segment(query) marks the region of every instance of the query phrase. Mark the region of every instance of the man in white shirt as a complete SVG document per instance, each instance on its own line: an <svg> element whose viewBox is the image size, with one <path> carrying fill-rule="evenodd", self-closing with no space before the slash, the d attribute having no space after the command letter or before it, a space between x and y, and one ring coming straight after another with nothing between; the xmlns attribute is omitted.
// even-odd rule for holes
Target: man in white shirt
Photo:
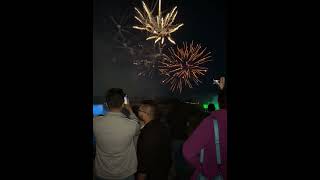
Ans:
<svg viewBox="0 0 320 180"><path fill-rule="evenodd" d="M93 129L96 140L96 148L95 167L96 179L107 180L134 180L134 175L137 170L137 159L134 138L139 134L140 126L137 118L134 114L129 104L124 104L124 97L125 95L121 89L113 88L106 93L106 101L109 111L105 116L95 118L93 122ZM129 117L120 112L122 108L126 108L130 113Z"/></svg>

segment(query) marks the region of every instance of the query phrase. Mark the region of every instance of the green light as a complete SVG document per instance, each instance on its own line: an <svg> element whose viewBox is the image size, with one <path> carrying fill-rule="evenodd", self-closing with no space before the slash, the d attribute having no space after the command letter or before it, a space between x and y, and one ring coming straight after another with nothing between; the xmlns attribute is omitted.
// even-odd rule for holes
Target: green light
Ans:
<svg viewBox="0 0 320 180"><path fill-rule="evenodd" d="M215 107L216 110L219 110L220 109L218 101L218 96L215 96L214 99L213 103Z"/></svg>
<svg viewBox="0 0 320 180"><path fill-rule="evenodd" d="M203 104L203 108L206 109L208 109L208 104Z"/></svg>
<svg viewBox="0 0 320 180"><path fill-rule="evenodd" d="M208 101L208 102L203 104L203 107L206 111L208 109L208 105L212 103L213 105L214 103L215 109L215 110L219 110L220 109L218 101L218 96L214 96L212 100L213 101Z"/></svg>

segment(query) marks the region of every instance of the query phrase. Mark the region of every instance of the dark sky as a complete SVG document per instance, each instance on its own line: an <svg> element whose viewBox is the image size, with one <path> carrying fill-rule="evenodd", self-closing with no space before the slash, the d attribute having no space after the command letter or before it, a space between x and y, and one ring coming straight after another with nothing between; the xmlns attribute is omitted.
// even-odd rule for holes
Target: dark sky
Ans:
<svg viewBox="0 0 320 180"><path fill-rule="evenodd" d="M141 9L142 5L140 0L94 0L93 55L93 97L102 97L108 88L115 87L123 88L129 96L143 96L147 97L158 96L171 96L184 98L193 97L200 99L211 96L215 93L216 87L212 85L212 78L221 76L225 74L224 36L224 4L223 0L162 0L162 4L163 10L167 9L171 10L176 4L178 7L178 14L175 23L185 23L180 29L171 35L178 45L185 41L189 42L193 41L201 44L213 53L213 61L206 64L209 69L208 74L200 79L203 83L197 86L192 89L184 88L181 94L178 92L174 93L170 92L168 86L161 85L159 77L156 75L152 78L142 77L138 77L136 67L130 62L132 59L129 53L126 49L120 48L121 44L113 39L117 34L117 29L109 16L113 16L116 21L122 21L122 25L128 25L127 29L132 34L124 33L126 39L130 39L134 37L145 38L147 34L130 28L133 24L137 24L134 18L134 5ZM145 0L146 4L156 3L156 0Z"/></svg>

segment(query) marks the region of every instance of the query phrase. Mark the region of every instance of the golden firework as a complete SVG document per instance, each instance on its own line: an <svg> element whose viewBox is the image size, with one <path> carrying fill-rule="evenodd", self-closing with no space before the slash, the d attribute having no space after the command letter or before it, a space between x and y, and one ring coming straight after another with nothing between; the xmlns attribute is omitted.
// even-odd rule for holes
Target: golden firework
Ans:
<svg viewBox="0 0 320 180"><path fill-rule="evenodd" d="M170 90L174 91L179 89L180 93L181 93L183 86L188 86L189 88L193 88L192 83L193 81L197 85L202 82L199 79L200 76L204 76L208 69L208 68L201 66L209 61L210 61L211 55L210 57L211 52L205 53L206 48L202 49L201 45L197 44L195 47L193 42L188 45L187 43L183 43L182 49L177 46L176 51L171 47L169 50L171 54L171 58L163 58L159 63L159 68L160 74L166 77L162 82L162 83L171 85Z"/></svg>
<svg viewBox="0 0 320 180"><path fill-rule="evenodd" d="M172 9L171 12L168 13L164 16L162 16L161 7L161 0L159 0L158 13L158 15L154 17L149 9L146 4L142 1L143 8L145 14L141 13L138 8L135 7L135 11L137 12L137 16L134 18L142 24L139 26L133 26L133 28L140 30L144 30L152 34L145 40L149 40L154 39L155 44L159 41L163 44L166 37L171 43L175 44L175 42L171 37L171 33L175 32L177 30L182 26L183 26L183 23L175 25L173 25L173 23L175 19L178 12L177 10L177 6Z"/></svg>

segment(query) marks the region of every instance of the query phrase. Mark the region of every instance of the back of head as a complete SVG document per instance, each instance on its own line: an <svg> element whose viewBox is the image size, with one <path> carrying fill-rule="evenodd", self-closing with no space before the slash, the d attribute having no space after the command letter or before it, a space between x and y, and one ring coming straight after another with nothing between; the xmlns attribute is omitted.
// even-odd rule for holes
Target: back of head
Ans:
<svg viewBox="0 0 320 180"><path fill-rule="evenodd" d="M157 104L156 105L155 101L151 100L145 100L141 102L141 106L142 106L147 109L150 114L150 116L151 116L153 120L159 120L160 116L159 118L160 115Z"/></svg>
<svg viewBox="0 0 320 180"><path fill-rule="evenodd" d="M208 112L210 112L215 111L215 107L214 104L210 103L208 106Z"/></svg>
<svg viewBox="0 0 320 180"><path fill-rule="evenodd" d="M106 102L108 106L110 109L115 108L121 108L124 102L124 98L125 94L122 89L118 88L112 88L108 90L106 94Z"/></svg>

